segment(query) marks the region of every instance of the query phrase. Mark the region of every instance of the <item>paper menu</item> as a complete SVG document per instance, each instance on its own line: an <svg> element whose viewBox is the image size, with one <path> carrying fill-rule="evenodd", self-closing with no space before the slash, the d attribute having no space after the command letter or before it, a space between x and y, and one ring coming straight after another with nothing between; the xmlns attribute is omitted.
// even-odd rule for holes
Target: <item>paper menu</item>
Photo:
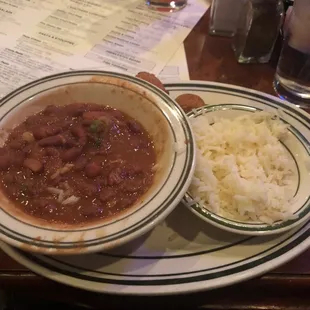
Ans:
<svg viewBox="0 0 310 310"><path fill-rule="evenodd" d="M189 74L186 57L184 46L183 44L182 44L170 61L167 64L159 74L158 77L162 82L166 83L182 81L188 80L190 79Z"/></svg>
<svg viewBox="0 0 310 310"><path fill-rule="evenodd" d="M174 13L161 13L147 9L142 0L5 0L0 0L0 96L4 95L18 86L43 76L63 71L82 69L97 69L119 71L124 73L135 74L140 71L148 71L158 75L177 50L187 35L203 14L209 5L202 0L189 0L189 4L181 11Z"/></svg>

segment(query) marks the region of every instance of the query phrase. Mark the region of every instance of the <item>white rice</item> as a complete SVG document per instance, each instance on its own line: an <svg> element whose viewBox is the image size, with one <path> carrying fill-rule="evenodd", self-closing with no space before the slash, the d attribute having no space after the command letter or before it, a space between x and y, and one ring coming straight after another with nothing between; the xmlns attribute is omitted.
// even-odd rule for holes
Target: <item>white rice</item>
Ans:
<svg viewBox="0 0 310 310"><path fill-rule="evenodd" d="M48 192L50 192L52 194L59 195L64 192L63 191L63 190L53 187L49 187L47 188Z"/></svg>
<svg viewBox="0 0 310 310"><path fill-rule="evenodd" d="M65 182L64 187L65 185L66 189L65 191L61 189L54 187L48 187L47 190L50 193L57 196L57 201L62 204L65 205L69 204L73 204L79 201L80 199L80 198L73 195L71 195L72 191L72 190Z"/></svg>
<svg viewBox="0 0 310 310"><path fill-rule="evenodd" d="M62 203L65 198L65 193L63 190L59 195L57 201L60 203Z"/></svg>
<svg viewBox="0 0 310 310"><path fill-rule="evenodd" d="M266 112L259 112L238 117L232 120L226 119L212 119L212 126L208 121L208 117L203 115L191 119L197 146L197 164L190 192L194 199L210 210L222 216L241 221L256 221L271 224L276 221L287 219L293 216L289 209L289 203L293 196L295 188L294 181L297 172L294 161L279 140L285 138L288 132L287 126L276 117Z"/></svg>
<svg viewBox="0 0 310 310"><path fill-rule="evenodd" d="M69 197L62 201L62 204L65 205L70 204L74 204L80 200L80 198L73 195Z"/></svg>

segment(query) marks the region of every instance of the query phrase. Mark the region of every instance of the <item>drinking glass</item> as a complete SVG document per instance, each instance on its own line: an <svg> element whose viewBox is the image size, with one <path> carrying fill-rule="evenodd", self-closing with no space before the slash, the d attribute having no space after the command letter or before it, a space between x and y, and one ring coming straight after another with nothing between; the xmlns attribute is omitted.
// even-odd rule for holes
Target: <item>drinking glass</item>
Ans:
<svg viewBox="0 0 310 310"><path fill-rule="evenodd" d="M301 107L310 107L310 23L310 0L295 0L294 3L293 8L289 16L287 16L285 25L284 26L284 38L282 50L276 72L274 83L274 87L279 96Z"/></svg>
<svg viewBox="0 0 310 310"><path fill-rule="evenodd" d="M146 2L147 6L158 11L167 12L173 12L178 11L186 6L187 2L187 0L173 0L175 1L169 0L146 0Z"/></svg>

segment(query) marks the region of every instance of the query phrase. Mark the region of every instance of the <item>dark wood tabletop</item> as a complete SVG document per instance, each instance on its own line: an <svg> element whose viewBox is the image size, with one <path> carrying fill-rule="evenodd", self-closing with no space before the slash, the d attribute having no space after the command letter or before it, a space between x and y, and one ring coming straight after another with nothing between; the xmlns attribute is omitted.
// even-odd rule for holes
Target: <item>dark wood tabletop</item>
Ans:
<svg viewBox="0 0 310 310"><path fill-rule="evenodd" d="M88 309L161 309L175 309L179 308L186 309L281 309L310 309L310 249L297 258L283 266L261 277L234 286L216 290L193 294L179 296L159 297L123 297L85 292L58 284L36 275L17 263L0 251L0 289L17 292L22 296L37 298L43 298L77 304ZM274 60L270 64L260 65L241 65L236 62L230 44L230 39L226 38L212 37L208 35L208 12L205 15L189 35L185 42L187 58L191 79L229 83L251 88L269 93L274 95L272 84L275 71ZM273 57L277 59L277 52Z"/></svg>

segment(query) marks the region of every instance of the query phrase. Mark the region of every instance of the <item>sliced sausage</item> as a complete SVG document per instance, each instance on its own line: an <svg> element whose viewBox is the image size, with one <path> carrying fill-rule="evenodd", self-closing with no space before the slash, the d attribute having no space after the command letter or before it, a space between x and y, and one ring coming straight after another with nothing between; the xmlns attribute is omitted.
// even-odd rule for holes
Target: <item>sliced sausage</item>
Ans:
<svg viewBox="0 0 310 310"><path fill-rule="evenodd" d="M146 81L154 85L162 90L167 93L169 92L167 91L162 83L154 74L146 72L139 72L136 76L136 77Z"/></svg>
<svg viewBox="0 0 310 310"><path fill-rule="evenodd" d="M183 94L179 96L175 99L175 100L187 114L189 112L193 109L201 107L205 105L205 103L202 98L197 95L191 94Z"/></svg>

